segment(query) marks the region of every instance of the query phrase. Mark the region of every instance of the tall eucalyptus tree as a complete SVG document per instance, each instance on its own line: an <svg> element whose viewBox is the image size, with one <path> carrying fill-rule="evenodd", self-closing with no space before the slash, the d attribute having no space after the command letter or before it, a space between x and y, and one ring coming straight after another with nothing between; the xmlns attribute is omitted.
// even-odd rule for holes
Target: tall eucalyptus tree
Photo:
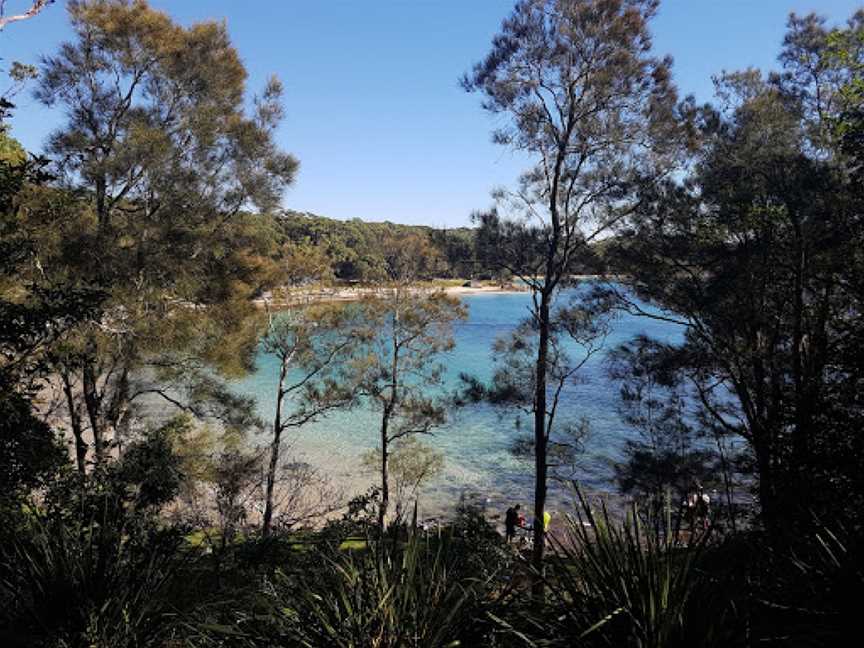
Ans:
<svg viewBox="0 0 864 648"><path fill-rule="evenodd" d="M452 323L466 317L466 309L458 300L440 291L429 291L417 287L416 282L435 265L437 258L427 238L414 234L393 237L385 243L384 283L379 295L366 301L364 307L368 339L352 361L349 375L359 394L366 398L379 417L378 437L380 454L381 498L379 513L379 527L384 531L390 502L390 461L393 443L422 435L430 435L447 421L447 403L443 395L434 392L442 387L445 367L440 361L441 355L453 349Z"/></svg>
<svg viewBox="0 0 864 648"><path fill-rule="evenodd" d="M535 472L533 564L541 570L545 544L542 521L546 503L550 422L554 415L552 385L575 369L574 365L556 366L554 346L556 334L566 334L569 325L583 338L591 310L576 304L556 309L556 299L563 287L572 286L574 269L589 253L589 244L603 237L635 208L634 187L655 182L668 172L682 138L676 119L676 92L670 78L671 61L652 56L649 24L657 9L657 0L521 0L495 37L489 54L462 80L466 90L483 94L483 108L498 117L502 127L494 133L494 141L526 154L532 163L513 190L499 192L497 208L479 215L479 257L510 271L527 285L533 295L529 327L535 339L530 404L533 414Z"/></svg>
<svg viewBox="0 0 864 648"><path fill-rule="evenodd" d="M223 389L206 366L238 372L250 364L256 328L249 322L250 298L263 289L275 242L262 219L243 212L252 206L264 212L275 207L298 167L295 159L277 149L272 137L282 115L279 81L272 79L254 103L252 115L246 109L246 72L223 23L203 22L184 28L142 0L82 0L67 3L74 38L42 60L37 99L66 113L67 121L50 136L46 149L54 161L61 193L44 192L33 198L49 215L54 202L75 195L74 211L55 209L56 221L36 223L43 233L38 258L42 274L74 284L100 285L110 293L103 314L82 327L78 344L65 352L58 367L83 404L83 417L92 434L97 461L104 453L109 440L129 427L131 403L145 394L155 394L197 414L218 413L231 423L248 424L249 416L233 417L224 405L243 405Z"/></svg>

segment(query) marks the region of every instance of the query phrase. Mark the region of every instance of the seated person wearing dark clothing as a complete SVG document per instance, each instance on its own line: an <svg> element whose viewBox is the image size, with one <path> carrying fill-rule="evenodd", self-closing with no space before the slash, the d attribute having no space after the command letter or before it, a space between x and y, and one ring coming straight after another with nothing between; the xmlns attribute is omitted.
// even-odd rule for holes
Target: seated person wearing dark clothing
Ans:
<svg viewBox="0 0 864 648"><path fill-rule="evenodd" d="M505 525L506 539L508 543L511 542L515 535L516 527L519 526L519 513L520 505L518 504L513 507L508 508L505 515Z"/></svg>

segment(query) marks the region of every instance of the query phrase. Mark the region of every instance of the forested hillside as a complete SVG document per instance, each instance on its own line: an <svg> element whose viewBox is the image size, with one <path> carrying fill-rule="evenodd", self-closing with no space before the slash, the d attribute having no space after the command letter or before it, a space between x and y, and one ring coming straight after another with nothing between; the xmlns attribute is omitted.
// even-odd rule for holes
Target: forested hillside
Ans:
<svg viewBox="0 0 864 648"><path fill-rule="evenodd" d="M288 239L295 243L306 243L322 249L331 263L334 276L344 280L364 281L380 278L386 257L385 245L388 240L411 234L420 237L429 242L429 251L435 258L432 267L436 276L451 278L469 278L476 276L489 275L490 271L477 263L474 248L475 230L466 227L451 229L438 229L427 226L404 225L387 222L369 222L356 219L341 221L312 214L287 211L278 216L277 221L281 230Z"/></svg>
<svg viewBox="0 0 864 648"><path fill-rule="evenodd" d="M343 221L307 213L287 211L277 216L278 228L293 244L306 244L317 248L325 254L330 263L334 278L350 281L373 281L381 278L386 256L386 242L407 235L415 235L428 242L431 256L430 277L476 279L494 279L508 276L498 265L488 262L489 254L477 248L483 244L477 238L477 228L463 227L447 229L421 225L408 225L385 222L373 222L354 219ZM601 252L608 245L601 242L586 250L573 269L575 274L596 274L604 269Z"/></svg>

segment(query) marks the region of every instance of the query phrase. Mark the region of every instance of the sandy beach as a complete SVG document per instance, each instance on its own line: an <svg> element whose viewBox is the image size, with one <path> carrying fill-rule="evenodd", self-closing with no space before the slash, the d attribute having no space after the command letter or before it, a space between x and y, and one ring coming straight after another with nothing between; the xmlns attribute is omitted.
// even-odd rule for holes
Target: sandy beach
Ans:
<svg viewBox="0 0 864 648"><path fill-rule="evenodd" d="M336 286L330 287L299 288L275 295L269 292L254 301L255 305L261 308L270 307L278 308L308 303L354 301L378 294L387 289L361 286L355 287ZM500 286L492 285L438 285L432 284L428 286L419 286L416 291L441 291L448 295L456 297L480 295L487 294L515 294L527 292L527 288L512 284Z"/></svg>
<svg viewBox="0 0 864 648"><path fill-rule="evenodd" d="M272 307L278 308L308 303L327 302L354 301L386 291L386 288L363 285L352 286L338 285L336 286L316 286L281 290L276 292L265 292L263 296L253 301L259 308ZM470 282L464 279L451 280L443 279L418 284L416 291L441 291L449 295L457 297L480 295L516 294L529 292L529 287L515 283L503 284L494 284L482 282ZM572 275L569 279L577 281L586 281L605 280L617 282L627 281L627 277L620 275L591 275Z"/></svg>

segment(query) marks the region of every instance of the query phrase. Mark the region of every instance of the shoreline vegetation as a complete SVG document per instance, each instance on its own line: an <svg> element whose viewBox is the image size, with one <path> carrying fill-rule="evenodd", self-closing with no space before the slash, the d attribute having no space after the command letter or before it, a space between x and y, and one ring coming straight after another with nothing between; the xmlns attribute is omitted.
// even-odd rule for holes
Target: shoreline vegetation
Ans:
<svg viewBox="0 0 864 648"><path fill-rule="evenodd" d="M256 91L225 20L181 21L141 0L0 0L0 29L54 28L42 15L64 6L69 22L36 67L6 58L10 86L0 94L0 646L12 648L530 648L840 646L859 635L864 579L864 21L864 8L836 25L817 15L790 15L774 72L750 68L716 76L716 101L700 105L677 89L673 58L653 51L652 32L659 0L519 0L461 86L494 118L493 139L527 167L465 226L454 229L329 219L283 207L300 162L282 147L283 85L275 76ZM28 152L13 136L14 95L27 84L53 123L42 151ZM390 107L404 77L377 84L329 83L328 90L377 92ZM437 83L413 55L394 68L416 87ZM615 490L612 499L588 490L595 460ZM445 196L452 175L404 170ZM327 61L352 55L334 20ZM401 31L415 28L398 11L364 13ZM434 487L452 514L426 523ZM422 3L419 29L430 12L457 19L449 3ZM469 297L513 294L531 299L476 299L478 318L466 325ZM386 48L371 47L359 62L369 71ZM263 14L226 4L241 20L260 21ZM357 196L334 175L327 190ZM301 74L314 54L304 53L291 69ZM375 122L368 132L410 132ZM568 290L576 279L594 282L590 290ZM668 7L690 21L699 10ZM458 147L475 138L439 138ZM234 389L245 377L260 390Z"/></svg>

